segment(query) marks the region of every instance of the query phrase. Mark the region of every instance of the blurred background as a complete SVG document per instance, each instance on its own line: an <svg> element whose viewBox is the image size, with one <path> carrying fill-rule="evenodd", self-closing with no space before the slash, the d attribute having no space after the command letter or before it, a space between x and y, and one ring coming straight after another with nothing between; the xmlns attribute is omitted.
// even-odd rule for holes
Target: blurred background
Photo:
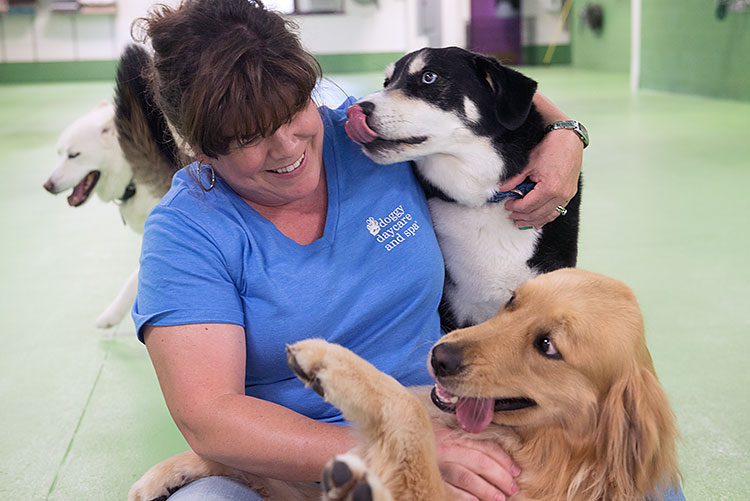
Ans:
<svg viewBox="0 0 750 501"><path fill-rule="evenodd" d="M688 500L750 500L750 440L750 362L750 282L747 192L750 187L750 0L270 0L265 3L291 16L297 22L304 45L319 59L326 76L317 93L320 102L337 106L348 95L363 96L382 86L383 68L407 52L426 46L460 46L497 57L539 81L539 89L561 109L588 127L592 142L584 156L584 188L579 266L619 278L633 287L643 307L649 345L659 375L672 402L682 434L679 453ZM130 24L150 9L151 0L88 1L0 0L0 445L0 499L124 499L130 485L155 462L188 448L166 410L145 348L137 340L129 315L111 329L97 329L94 323L137 266L140 237L123 223L116 206L94 197L78 208L69 207L63 194L53 196L41 187L57 164L57 138L69 124L111 97L119 53L131 40Z"/></svg>

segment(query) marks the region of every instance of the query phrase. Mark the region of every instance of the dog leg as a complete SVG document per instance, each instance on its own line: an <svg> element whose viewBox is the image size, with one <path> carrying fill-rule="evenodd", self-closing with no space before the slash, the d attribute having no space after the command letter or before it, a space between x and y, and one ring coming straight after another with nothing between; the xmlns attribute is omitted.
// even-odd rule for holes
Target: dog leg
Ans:
<svg viewBox="0 0 750 501"><path fill-rule="evenodd" d="M347 420L356 423L363 440L356 451L361 458L360 463L353 460L351 454L335 458L326 469L323 480L328 489L326 494L330 500L344 499L401 500L439 500L448 498L437 465L433 432L430 419L422 402L395 380L343 347L317 339L308 339L287 347L289 365L294 372L314 390L342 411Z"/></svg>
<svg viewBox="0 0 750 501"><path fill-rule="evenodd" d="M148 501L165 499L178 488L197 479L210 476L223 476L242 477L238 471L218 463L202 458L191 451L174 456L155 465L146 472L137 482L133 484L128 494L128 501Z"/></svg>
<svg viewBox="0 0 750 501"><path fill-rule="evenodd" d="M130 310L132 307L137 293L138 269L136 269L125 282L117 296L113 301L99 316L96 321L96 327L103 329L109 328L117 325Z"/></svg>

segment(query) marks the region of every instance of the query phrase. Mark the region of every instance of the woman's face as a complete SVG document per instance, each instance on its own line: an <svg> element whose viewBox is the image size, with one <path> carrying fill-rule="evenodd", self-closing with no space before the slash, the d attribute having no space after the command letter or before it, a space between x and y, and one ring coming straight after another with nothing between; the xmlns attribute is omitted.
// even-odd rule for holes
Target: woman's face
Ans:
<svg viewBox="0 0 750 501"><path fill-rule="evenodd" d="M268 207L280 207L290 203L306 199L315 193L323 177L322 149L324 132L322 120L312 99L305 108L296 115L289 123L282 126L270 137L262 138L244 146L234 146L227 154L208 161L222 178L239 196L252 205L257 204Z"/></svg>

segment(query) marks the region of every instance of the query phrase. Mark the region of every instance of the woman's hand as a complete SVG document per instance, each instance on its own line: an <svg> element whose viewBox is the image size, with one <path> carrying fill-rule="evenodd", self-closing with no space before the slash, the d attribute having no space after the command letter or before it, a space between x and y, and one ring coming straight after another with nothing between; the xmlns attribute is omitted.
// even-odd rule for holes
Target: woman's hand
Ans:
<svg viewBox="0 0 750 501"><path fill-rule="evenodd" d="M514 494L519 490L514 478L520 474L520 470L509 455L496 443L472 439L459 430L452 430L438 423L434 423L439 468L443 478L455 495L455 499L462 500L501 501Z"/></svg>
<svg viewBox="0 0 750 501"><path fill-rule="evenodd" d="M514 220L516 227L521 228L533 227L538 229L559 216L556 206L565 207L577 192L577 184L581 169L583 145L578 136L572 130L558 129L550 132L531 152L528 164L523 172L505 181L500 187L499 191L509 191L528 178L537 184L523 199L506 201L505 207L510 213L510 218Z"/></svg>

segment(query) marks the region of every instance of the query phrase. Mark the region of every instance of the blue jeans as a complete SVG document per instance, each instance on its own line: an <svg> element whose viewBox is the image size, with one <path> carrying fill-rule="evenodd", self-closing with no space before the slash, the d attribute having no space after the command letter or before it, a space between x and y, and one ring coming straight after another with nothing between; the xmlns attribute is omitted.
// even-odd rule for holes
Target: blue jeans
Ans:
<svg viewBox="0 0 750 501"><path fill-rule="evenodd" d="M175 492L168 500L172 501L263 501L261 497L241 482L228 477L213 476L200 479L186 485Z"/></svg>
<svg viewBox="0 0 750 501"><path fill-rule="evenodd" d="M677 491L671 490L664 492L664 496L663 501L687 501L682 491L681 486Z"/></svg>
<svg viewBox="0 0 750 501"><path fill-rule="evenodd" d="M168 498L173 501L263 501L260 496L239 481L226 477L206 477L193 482L181 488ZM681 489L677 491L668 491L664 493L664 501L686 501Z"/></svg>

